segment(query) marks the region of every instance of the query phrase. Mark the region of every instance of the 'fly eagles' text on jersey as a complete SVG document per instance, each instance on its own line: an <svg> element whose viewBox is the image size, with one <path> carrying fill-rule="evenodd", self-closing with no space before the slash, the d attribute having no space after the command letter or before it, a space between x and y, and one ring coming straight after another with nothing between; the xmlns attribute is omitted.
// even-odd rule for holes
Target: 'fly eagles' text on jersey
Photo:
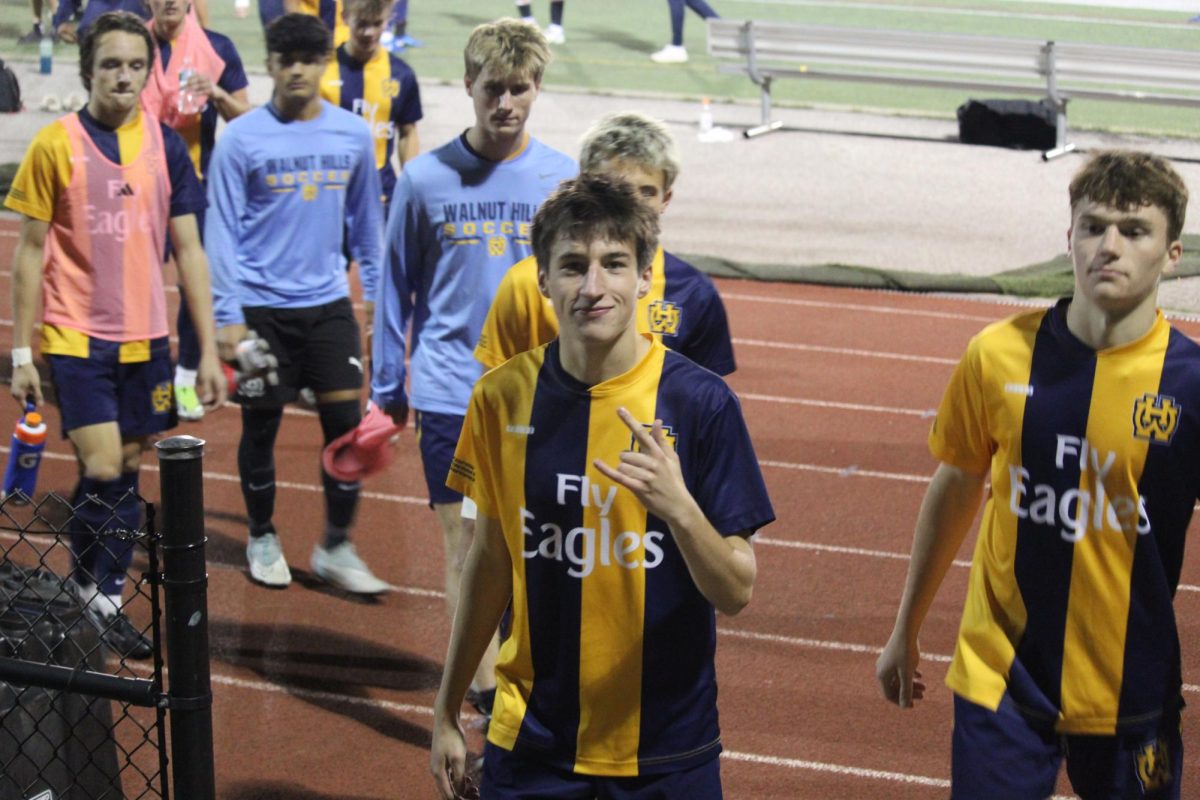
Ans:
<svg viewBox="0 0 1200 800"><path fill-rule="evenodd" d="M1185 534L1200 487L1200 349L1159 316L1145 337L1124 346L1094 352L1074 336L1066 326L1066 300L1052 309L1023 314L989 327L973 339L948 388L930 436L931 451L942 461L974 472L990 470L991 488L976 546L966 605L947 683L957 694L994 709L1006 690L1027 716L1070 734L1111 735L1144 726L1181 700L1180 652L1172 601L1180 578Z"/></svg>
<svg viewBox="0 0 1200 800"><path fill-rule="evenodd" d="M625 776L682 770L718 756L720 749L713 656L716 647L715 612L696 586L666 524L646 511L634 494L604 477L592 463L597 457L614 466L634 441L616 411L624 405L639 421L662 419L669 444L678 452L685 483L709 521L722 536L754 531L775 518L736 398L722 380L654 341L648 354L629 372L589 388L562 371L556 342L519 355L482 377L474 391L447 485L475 499L481 514L498 520L513 564L512 630L502 646L497 671L498 688L488 735L491 743L585 774Z"/></svg>

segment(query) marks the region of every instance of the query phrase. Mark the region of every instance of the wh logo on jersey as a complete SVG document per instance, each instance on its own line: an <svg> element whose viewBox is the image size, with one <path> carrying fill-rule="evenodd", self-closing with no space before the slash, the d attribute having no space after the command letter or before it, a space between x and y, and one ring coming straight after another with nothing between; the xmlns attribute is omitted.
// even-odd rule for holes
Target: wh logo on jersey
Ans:
<svg viewBox="0 0 1200 800"><path fill-rule="evenodd" d="M1151 792L1164 788L1171 783L1172 779L1170 756L1168 748L1162 740L1158 739L1143 746L1141 750L1135 754L1137 775L1144 792Z"/></svg>
<svg viewBox="0 0 1200 800"><path fill-rule="evenodd" d="M152 391L152 404L154 413L161 414L169 412L173 404L173 382L160 382Z"/></svg>
<svg viewBox="0 0 1200 800"><path fill-rule="evenodd" d="M1177 429L1181 409L1173 397L1147 393L1135 400L1132 417L1134 438L1158 444L1169 444Z"/></svg>
<svg viewBox="0 0 1200 800"><path fill-rule="evenodd" d="M678 450L677 437L672 426L663 426L662 430L665 440L673 450ZM640 451L640 446L638 445L636 437L631 434L631 441L629 449L632 451ZM643 428L652 433L653 428L652 424L642 423Z"/></svg>
<svg viewBox="0 0 1200 800"><path fill-rule="evenodd" d="M671 302L660 300L650 304L648 311L650 332L654 334L673 336L677 335L680 327L682 311L679 306Z"/></svg>

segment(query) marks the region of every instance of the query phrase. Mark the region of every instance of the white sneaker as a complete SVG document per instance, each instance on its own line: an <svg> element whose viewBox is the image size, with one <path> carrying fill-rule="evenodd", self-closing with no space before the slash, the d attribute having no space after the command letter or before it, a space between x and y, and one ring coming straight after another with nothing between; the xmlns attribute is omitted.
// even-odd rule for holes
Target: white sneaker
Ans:
<svg viewBox="0 0 1200 800"><path fill-rule="evenodd" d="M376 577L357 554L353 543L346 541L328 550L318 545L314 548L311 560L311 568L316 575L330 584L349 593L370 595L379 594L392 590L392 586Z"/></svg>
<svg viewBox="0 0 1200 800"><path fill-rule="evenodd" d="M547 42L553 44L565 44L565 33L564 29L561 25L551 24L545 29L544 34Z"/></svg>
<svg viewBox="0 0 1200 800"><path fill-rule="evenodd" d="M685 47L681 45L674 45L668 44L660 50L650 55L650 57L654 62L663 64L674 63L684 63L688 61L688 55Z"/></svg>
<svg viewBox="0 0 1200 800"><path fill-rule="evenodd" d="M250 574L252 579L266 586L282 588L290 584L292 577L276 534L272 533L259 536L251 536L246 550Z"/></svg>

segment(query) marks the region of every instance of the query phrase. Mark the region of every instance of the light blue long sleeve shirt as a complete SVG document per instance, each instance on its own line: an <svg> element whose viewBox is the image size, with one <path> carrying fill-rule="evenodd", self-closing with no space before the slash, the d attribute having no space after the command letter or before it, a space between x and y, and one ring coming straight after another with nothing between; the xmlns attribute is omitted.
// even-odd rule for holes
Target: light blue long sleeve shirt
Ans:
<svg viewBox="0 0 1200 800"><path fill-rule="evenodd" d="M371 301L377 290L382 248L382 206L370 129L360 117L322 101L321 113L313 120L284 122L269 103L231 121L215 147L208 174L208 207L204 239L212 276L215 318L218 326L243 322L242 307L304 308L321 305L350 296L342 245L347 236L350 254L358 262L364 298Z"/></svg>
<svg viewBox="0 0 1200 800"><path fill-rule="evenodd" d="M534 212L559 182L578 173L575 160L531 138L519 153L502 162L491 162L470 151L462 136L405 164L391 202L385 236L385 262L376 305L372 360L372 397L376 404L387 409L405 403L405 334L411 322L411 407L426 412L465 415L472 389L483 368L472 355L500 280L512 265L532 253L531 231Z"/></svg>

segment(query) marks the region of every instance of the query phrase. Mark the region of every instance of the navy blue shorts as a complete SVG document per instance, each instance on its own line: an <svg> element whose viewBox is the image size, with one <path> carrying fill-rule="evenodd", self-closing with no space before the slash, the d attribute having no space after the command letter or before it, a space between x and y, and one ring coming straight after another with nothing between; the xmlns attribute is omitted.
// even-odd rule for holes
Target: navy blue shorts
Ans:
<svg viewBox="0 0 1200 800"><path fill-rule="evenodd" d="M1057 777L1064 760L1073 789L1081 798L1179 800L1183 753L1179 711L1168 713L1143 732L1119 736L1065 735L1037 729L1023 716L1006 693L996 712L956 696L952 756L952 800L980 800L1003 797L1007 800L1041 800L1053 794Z"/></svg>
<svg viewBox="0 0 1200 800"><path fill-rule="evenodd" d="M278 385L270 386L260 379L244 380L233 400L249 407L277 407L295 401L301 388L309 387L319 395L325 392L360 389L364 381L360 333L350 299L343 298L320 306L297 308L245 307L243 311L246 325L269 343L271 352L278 361Z"/></svg>
<svg viewBox="0 0 1200 800"><path fill-rule="evenodd" d="M450 504L460 502L464 496L445 485L464 421L465 416L416 411L414 424L431 504Z"/></svg>
<svg viewBox="0 0 1200 800"><path fill-rule="evenodd" d="M73 430L95 424L117 422L122 437L142 437L168 430L177 424L173 392L174 371L171 360L169 338L163 337L150 341L149 361L120 363L121 343L89 338L87 357L45 354L60 407L63 437Z"/></svg>
<svg viewBox="0 0 1200 800"><path fill-rule="evenodd" d="M548 798L559 800L678 800L721 800L720 759L715 757L697 766L666 773L632 777L606 777L583 775L549 765L543 761L519 755L487 742L484 753L484 763L480 796L482 800L530 800Z"/></svg>

